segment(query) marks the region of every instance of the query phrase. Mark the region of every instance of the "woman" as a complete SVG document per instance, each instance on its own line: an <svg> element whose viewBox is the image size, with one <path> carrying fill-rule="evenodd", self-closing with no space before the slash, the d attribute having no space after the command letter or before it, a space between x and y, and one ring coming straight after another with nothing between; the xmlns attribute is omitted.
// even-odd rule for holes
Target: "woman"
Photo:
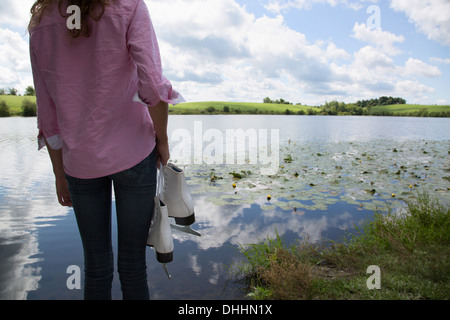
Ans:
<svg viewBox="0 0 450 320"><path fill-rule="evenodd" d="M57 198L60 204L74 209L83 245L85 262L85 299L111 299L111 287L114 267L111 240L111 211L112 185L114 189L118 224L118 270L124 299L149 299L147 281L145 251L148 232L153 213L156 184L156 169L160 162L165 166L170 156L167 133L168 105L184 101L162 74L160 55L156 37L147 8L143 0L37 0L31 10L32 16L29 27L30 37L30 52L38 109L39 148L47 146L55 174ZM68 20L81 19L79 28L71 28ZM75 4L80 10L80 16L72 15L77 12L66 9Z"/></svg>

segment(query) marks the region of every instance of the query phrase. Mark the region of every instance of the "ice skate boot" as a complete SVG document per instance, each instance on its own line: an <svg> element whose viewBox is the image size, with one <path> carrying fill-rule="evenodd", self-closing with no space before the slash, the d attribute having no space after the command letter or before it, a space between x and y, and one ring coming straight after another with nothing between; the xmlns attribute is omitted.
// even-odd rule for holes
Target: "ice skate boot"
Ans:
<svg viewBox="0 0 450 320"><path fill-rule="evenodd" d="M172 226L173 228L193 235L200 236L198 232L194 231L190 227L195 221L194 205L186 183L185 175L183 170L171 163L163 168L164 176L164 186L163 191L160 196L162 201L164 201L167 207L169 217L174 218L177 226Z"/></svg>
<svg viewBox="0 0 450 320"><path fill-rule="evenodd" d="M165 272L170 279L171 277L168 271L166 264L172 262L173 258L174 245L168 215L167 207L164 202L160 200L156 195L155 198L155 209L153 218L151 224L147 241L147 245L151 247L155 250L157 259L163 266Z"/></svg>

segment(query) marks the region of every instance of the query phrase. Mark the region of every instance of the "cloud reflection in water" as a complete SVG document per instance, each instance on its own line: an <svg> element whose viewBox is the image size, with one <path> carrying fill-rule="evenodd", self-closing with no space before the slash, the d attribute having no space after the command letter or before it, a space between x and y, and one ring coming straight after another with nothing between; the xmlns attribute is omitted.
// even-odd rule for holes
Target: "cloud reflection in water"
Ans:
<svg viewBox="0 0 450 320"><path fill-rule="evenodd" d="M26 299L29 292L38 288L38 284L41 278L41 269L37 263L41 259L36 257L39 253L38 228L50 225L66 214L67 210L59 207L54 193L52 168L45 151L37 152L36 131L36 118L25 119L9 118L0 120L0 143L1 147L0 162L0 171L1 175L0 186L0 299Z"/></svg>
<svg viewBox="0 0 450 320"><path fill-rule="evenodd" d="M197 188L203 176L189 181L193 192L197 221L193 227L202 233L201 238L174 231L175 246L174 261L168 266L174 280L168 281L150 248L148 256L149 285L153 299L225 299L238 297L233 287L223 289L228 279L227 267L241 259L235 247L277 236L276 232L289 243L306 238L315 243L324 238L336 240L372 214L374 210L364 210L371 196L355 184L353 176L343 175L339 187L321 186L313 191L307 188L310 181L319 186L325 177L339 174L329 169L326 176L317 174L317 153L325 154L330 143L324 145L323 140L331 139L334 145L341 143L344 149L328 154L330 161L343 162L347 158L353 159L347 166L351 170L354 158L367 149L367 155L377 154L376 164L365 160L361 165L356 161L356 166L367 164L357 178L368 183L363 170L381 172L370 177L378 184L377 189L389 194L391 188L403 186L408 195L410 182L395 174L398 169L393 167L391 159L395 154L395 160L422 177L419 184L445 188L447 181L442 179L442 169L448 167L448 119L387 119L348 117L260 117L262 123L251 123L256 128L281 128L281 140L293 139L300 142L298 148L306 148L302 154L302 167L309 170L308 180L302 181L300 187L286 194L279 182L270 192L273 200L268 204L266 190L258 189L260 185L251 190L260 192L264 196L250 196L250 191L232 199L234 191L221 188L215 191ZM79 237L71 210L60 207L56 200L51 165L45 150L38 152L36 146L36 119L12 118L0 120L0 299L20 299L73 298L65 287L67 265L83 263ZM183 117L172 117L172 126L190 128L194 120L204 119L204 127L239 128L246 126L250 117ZM206 181L211 168L187 167L189 176L198 171L206 172ZM116 275L113 286L113 298L120 298L120 287ZM321 200L328 191L335 192L333 201L329 203ZM312 137L317 139L308 146L305 142ZM386 182L385 176L402 183ZM392 153L392 147L400 148L398 153ZM211 119L220 119L217 123L207 122ZM296 191L294 199L287 197ZM345 193L336 189L344 187ZM213 196L220 201L210 201ZM340 163L344 170L347 165ZM427 144L422 138L430 140Z"/></svg>

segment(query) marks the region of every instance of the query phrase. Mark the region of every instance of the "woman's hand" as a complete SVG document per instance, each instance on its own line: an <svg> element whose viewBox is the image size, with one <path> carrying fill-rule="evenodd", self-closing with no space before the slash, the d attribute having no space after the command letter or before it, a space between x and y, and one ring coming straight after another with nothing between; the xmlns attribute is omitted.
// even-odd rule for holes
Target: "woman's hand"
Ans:
<svg viewBox="0 0 450 320"><path fill-rule="evenodd" d="M68 187L68 183L66 179L63 164L62 149L56 150L52 149L46 140L45 140L47 147L48 152L51 160L55 177L55 181L57 197L59 203L63 206L68 207L72 207L72 203Z"/></svg>
<svg viewBox="0 0 450 320"><path fill-rule="evenodd" d="M66 207L72 207L72 203L68 187L68 183L65 177L66 176L55 176L56 184L56 190L58 202L63 206Z"/></svg>
<svg viewBox="0 0 450 320"><path fill-rule="evenodd" d="M170 156L170 152L169 147L168 140L162 141L157 140L156 144L157 152L157 168L160 168L160 165L166 166L169 160Z"/></svg>

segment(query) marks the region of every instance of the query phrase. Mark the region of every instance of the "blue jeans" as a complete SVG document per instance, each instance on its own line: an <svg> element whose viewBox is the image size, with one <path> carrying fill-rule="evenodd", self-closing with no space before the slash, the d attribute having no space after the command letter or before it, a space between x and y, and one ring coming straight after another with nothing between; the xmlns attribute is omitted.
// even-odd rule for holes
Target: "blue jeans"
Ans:
<svg viewBox="0 0 450 320"><path fill-rule="evenodd" d="M149 300L149 293L147 279L146 252L146 242L154 208L154 198L156 191L156 152L155 150L140 163L132 168L109 176L95 179L80 179L66 176L69 185L69 189L84 250L85 272L84 298L88 300L110 300L114 267L111 234L111 220L112 186L114 186L116 204L118 235L118 259L117 264L123 299Z"/></svg>

